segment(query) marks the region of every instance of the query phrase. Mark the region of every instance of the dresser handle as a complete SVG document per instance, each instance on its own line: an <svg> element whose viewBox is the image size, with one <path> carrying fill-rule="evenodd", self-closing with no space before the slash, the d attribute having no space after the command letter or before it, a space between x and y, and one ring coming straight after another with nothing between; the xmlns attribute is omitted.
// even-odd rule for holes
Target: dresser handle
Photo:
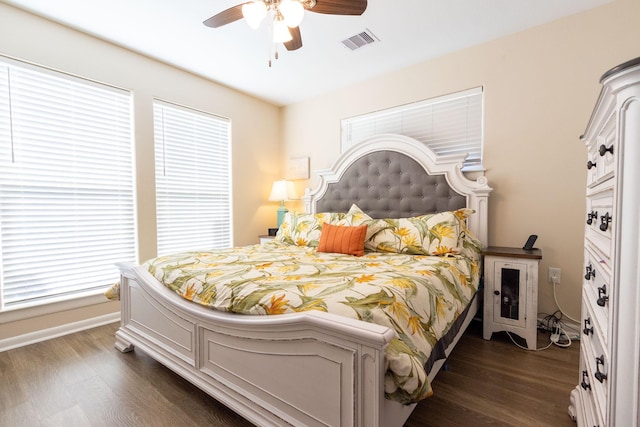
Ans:
<svg viewBox="0 0 640 427"><path fill-rule="evenodd" d="M603 143L599 148L599 152L600 156L605 156L606 153L609 152L612 154L613 154L613 145L607 148Z"/></svg>
<svg viewBox="0 0 640 427"><path fill-rule="evenodd" d="M596 166L596 163L591 161L590 159L587 164L587 167L589 170Z"/></svg>
<svg viewBox="0 0 640 427"><path fill-rule="evenodd" d="M609 298L606 294L607 292L606 285L605 283L602 287L598 287L598 295L597 304L603 308L606 304Z"/></svg>
<svg viewBox="0 0 640 427"><path fill-rule="evenodd" d="M589 225L592 225L595 218L596 220L598 216L598 215L597 211L591 211L591 212L587 214L587 219L586 223Z"/></svg>
<svg viewBox="0 0 640 427"><path fill-rule="evenodd" d="M585 276L584 276L586 280L589 280L595 277L596 276L596 272L591 263L586 268L586 272Z"/></svg>
<svg viewBox="0 0 640 427"><path fill-rule="evenodd" d="M607 375L602 372L601 373L599 369L600 365L602 365L604 369L604 355L599 356L601 357L596 357L596 372L594 375L597 380L602 383L603 383L603 381L607 379Z"/></svg>
<svg viewBox="0 0 640 427"><path fill-rule="evenodd" d="M612 217L610 216L608 212L603 216L601 216L601 221L600 230L603 231L607 231L608 228L611 221L612 221Z"/></svg>
<svg viewBox="0 0 640 427"><path fill-rule="evenodd" d="M594 330L593 326L589 327L591 325L591 321L590 318L586 318L585 320L584 318L584 324L583 333L588 336L591 334L593 334Z"/></svg>
<svg viewBox="0 0 640 427"><path fill-rule="evenodd" d="M588 372L585 370L583 370L582 373L582 378L581 387L585 390L591 390L591 388L590 383L589 383L585 380L588 380Z"/></svg>

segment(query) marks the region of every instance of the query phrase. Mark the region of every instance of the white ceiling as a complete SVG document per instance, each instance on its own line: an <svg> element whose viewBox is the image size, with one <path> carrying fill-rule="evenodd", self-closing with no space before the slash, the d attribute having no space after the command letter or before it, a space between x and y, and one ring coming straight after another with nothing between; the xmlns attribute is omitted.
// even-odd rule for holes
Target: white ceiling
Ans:
<svg viewBox="0 0 640 427"><path fill-rule="evenodd" d="M279 105L287 105L404 67L598 6L613 0L371 0L363 16L335 16L307 12L300 27L303 45L300 50L289 52L280 46L278 59L268 68L270 46L267 26L264 22L258 30L251 30L242 20L214 29L202 25L205 19L244 0L0 0L54 20ZM342 40L366 30L370 30L381 42L352 51L341 44Z"/></svg>

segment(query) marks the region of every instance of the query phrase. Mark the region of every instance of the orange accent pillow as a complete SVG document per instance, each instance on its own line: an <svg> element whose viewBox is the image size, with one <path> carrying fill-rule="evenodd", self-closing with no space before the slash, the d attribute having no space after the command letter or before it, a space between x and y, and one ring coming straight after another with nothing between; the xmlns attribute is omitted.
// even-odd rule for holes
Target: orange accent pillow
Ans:
<svg viewBox="0 0 640 427"><path fill-rule="evenodd" d="M367 225L351 226L341 226L325 223L322 228L319 244L317 248L317 252L325 252L338 253L359 256L364 255L364 242L366 235Z"/></svg>

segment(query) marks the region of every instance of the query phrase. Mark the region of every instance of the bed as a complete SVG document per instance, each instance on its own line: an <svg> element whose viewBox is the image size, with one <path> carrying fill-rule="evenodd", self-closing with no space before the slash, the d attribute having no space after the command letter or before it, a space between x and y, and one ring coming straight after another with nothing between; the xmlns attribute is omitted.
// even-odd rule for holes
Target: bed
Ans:
<svg viewBox="0 0 640 427"><path fill-rule="evenodd" d="M276 267L280 281L305 280L306 268L316 268L318 261L309 257L320 256L337 271L329 286L333 289L344 283L366 282L383 268L387 255L368 250L361 258L321 251L314 245L300 244L300 236L292 236L284 223L276 242L244 248L242 253L191 254L148 261L141 266L120 265L121 326L116 334L116 348L123 352L139 348L256 425L265 426L299 425L320 426L402 426L411 413L417 400L430 394L430 383L477 311L479 299L474 289L465 291L464 306L451 308L455 318L449 320L437 342L430 343L428 352L416 351L423 344L407 344L427 367L425 386L414 395L404 394L397 400L389 375L399 376L392 368L399 333L387 323L373 323L366 317L375 317L361 302L369 301L360 288L349 287L350 294L334 305L345 307L344 301L354 302L339 314L322 309L282 310L282 297L264 292L250 307L246 302L260 287L224 296L218 282L243 274L241 282L250 282L258 275L265 280L274 280ZM319 172L319 185L304 195L305 214L290 214L289 220L335 214L337 229L357 228L365 217L368 234L384 235L384 219L433 218L443 213L466 212L461 222L462 235L473 235L482 245L487 243L487 202L491 189L483 175L472 181L460 172L464 156L437 156L422 144L410 138L397 135L380 135L358 144L341 155L331 169ZM413 262L453 262L459 255L438 240L430 250L438 252L438 256L427 256L408 244L389 263L404 265L407 276L423 269ZM206 257L215 257L206 261L218 265L221 258L235 260L214 271L219 281L211 285L203 284L196 290L176 274L201 265ZM294 307L333 303L307 297L308 288L299 283L291 287L296 294L286 300L298 299ZM236 305L277 315L245 315L214 309L221 300L232 300ZM239 270L242 258L256 258L261 272ZM474 271L464 273L478 281L478 260ZM281 272L299 269L294 276L280 276ZM359 276L347 279L349 269ZM194 295L200 295L200 303L194 303ZM380 249L389 242L382 238ZM211 294L202 289L215 289ZM458 264L455 271L464 269ZM236 269L227 273L224 268Z"/></svg>

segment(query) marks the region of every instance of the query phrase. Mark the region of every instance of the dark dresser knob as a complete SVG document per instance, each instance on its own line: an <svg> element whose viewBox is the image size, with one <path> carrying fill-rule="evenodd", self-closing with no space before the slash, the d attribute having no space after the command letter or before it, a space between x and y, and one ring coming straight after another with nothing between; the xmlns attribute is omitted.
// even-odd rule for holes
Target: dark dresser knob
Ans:
<svg viewBox="0 0 640 427"><path fill-rule="evenodd" d="M610 216L608 212L603 216L601 216L601 221L600 230L603 231L607 231L608 228L611 221L612 221L612 217Z"/></svg>
<svg viewBox="0 0 640 427"><path fill-rule="evenodd" d="M599 148L599 152L600 156L605 156L606 153L609 152L612 154L613 154L613 145L607 148L603 143Z"/></svg>
<svg viewBox="0 0 640 427"><path fill-rule="evenodd" d="M587 266L586 267L586 272L585 276L584 276L586 280L589 280L595 277L596 276L596 272L591 263Z"/></svg>
<svg viewBox="0 0 640 427"><path fill-rule="evenodd" d="M586 318L585 320L584 318L584 324L583 333L588 336L591 334L593 334L594 330L593 326L589 326L591 325L591 321L590 318Z"/></svg>
<svg viewBox="0 0 640 427"><path fill-rule="evenodd" d="M594 376L600 383L604 383L602 382L607 379L607 375L602 372L601 373L599 369L601 364L604 368L604 355L599 356L601 357L596 357L596 372Z"/></svg>
<svg viewBox="0 0 640 427"><path fill-rule="evenodd" d="M597 304L603 308L606 304L609 298L606 294L607 290L606 288L606 284L605 283L602 287L598 287L598 295Z"/></svg>
<svg viewBox="0 0 640 427"><path fill-rule="evenodd" d="M588 380L588 372L585 370L583 370L582 373L582 378L581 387L585 390L591 390L591 388L590 383L586 380Z"/></svg>

